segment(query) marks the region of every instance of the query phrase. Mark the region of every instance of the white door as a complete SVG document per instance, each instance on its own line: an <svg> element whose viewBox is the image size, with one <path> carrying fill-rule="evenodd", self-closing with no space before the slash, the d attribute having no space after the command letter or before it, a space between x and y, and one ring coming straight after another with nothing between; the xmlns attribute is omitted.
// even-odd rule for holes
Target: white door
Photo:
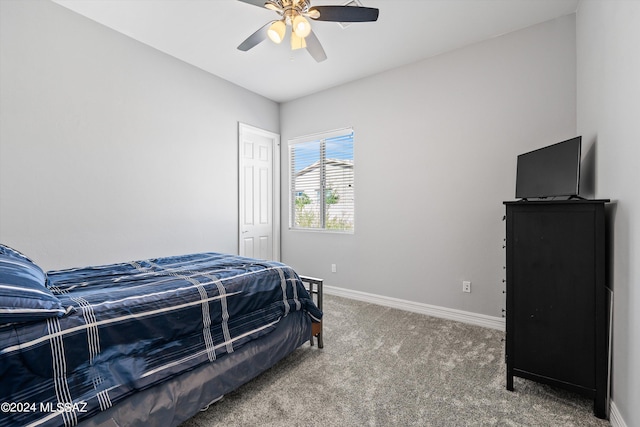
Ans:
<svg viewBox="0 0 640 427"><path fill-rule="evenodd" d="M280 222L279 207L279 193L280 135L240 123L239 128L239 247L239 255L268 260L279 260L280 253L279 242L279 226Z"/></svg>

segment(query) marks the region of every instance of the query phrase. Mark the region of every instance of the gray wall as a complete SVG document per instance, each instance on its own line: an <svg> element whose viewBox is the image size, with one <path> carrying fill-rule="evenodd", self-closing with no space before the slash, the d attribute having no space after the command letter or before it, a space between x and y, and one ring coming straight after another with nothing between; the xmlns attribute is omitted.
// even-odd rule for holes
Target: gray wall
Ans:
<svg viewBox="0 0 640 427"><path fill-rule="evenodd" d="M27 253L47 269L94 264L208 250L235 253L237 249L237 129L239 121L273 131L279 131L279 105L102 26L49 1L1 1L0 72L0 240Z"/></svg>
<svg viewBox="0 0 640 427"><path fill-rule="evenodd" d="M638 165L640 158L640 52L640 3L635 1L582 1L577 14L578 131L595 146L596 184L596 197L609 198L616 203L610 211L611 222L609 228L611 240L609 283L614 292L612 397L627 426L640 426L640 338L640 273L638 259L640 240L640 201L639 197L640 169Z"/></svg>
<svg viewBox="0 0 640 427"><path fill-rule="evenodd" d="M503 306L504 252L502 248L504 230L502 201L514 199L517 154L576 136L576 72L575 19L573 15L528 28L339 87L283 104L281 108L281 135L284 148L288 139L302 135L349 126L355 130L355 234L348 235L293 231L288 230L288 199L283 197L282 260L305 274L323 277L328 285L499 317ZM287 150L282 150L282 195L288 195ZM472 280L472 294L462 294L462 280ZM337 273L331 273L331 264L337 264Z"/></svg>

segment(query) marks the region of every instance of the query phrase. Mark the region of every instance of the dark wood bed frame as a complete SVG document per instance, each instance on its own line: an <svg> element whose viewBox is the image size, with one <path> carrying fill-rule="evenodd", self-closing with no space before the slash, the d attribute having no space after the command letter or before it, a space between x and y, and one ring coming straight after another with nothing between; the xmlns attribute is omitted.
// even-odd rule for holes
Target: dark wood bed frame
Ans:
<svg viewBox="0 0 640 427"><path fill-rule="evenodd" d="M323 279L315 278L307 276L300 276L301 281L305 284L312 298L316 303L317 306L322 312L323 308ZM312 331L310 341L312 347L314 344L314 337L317 337L318 347L323 348L322 322L317 323L312 323Z"/></svg>

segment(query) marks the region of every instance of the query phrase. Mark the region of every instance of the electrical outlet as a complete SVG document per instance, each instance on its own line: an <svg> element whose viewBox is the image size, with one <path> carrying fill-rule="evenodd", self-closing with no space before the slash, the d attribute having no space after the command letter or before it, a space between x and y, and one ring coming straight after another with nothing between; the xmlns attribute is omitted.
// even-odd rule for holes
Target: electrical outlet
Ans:
<svg viewBox="0 0 640 427"><path fill-rule="evenodd" d="M337 268L336 264L331 264L331 271L332 273L336 273L337 272Z"/></svg>
<svg viewBox="0 0 640 427"><path fill-rule="evenodd" d="M468 293L472 292L471 291L471 282L469 281L464 281L462 282L463 286L463 292Z"/></svg>

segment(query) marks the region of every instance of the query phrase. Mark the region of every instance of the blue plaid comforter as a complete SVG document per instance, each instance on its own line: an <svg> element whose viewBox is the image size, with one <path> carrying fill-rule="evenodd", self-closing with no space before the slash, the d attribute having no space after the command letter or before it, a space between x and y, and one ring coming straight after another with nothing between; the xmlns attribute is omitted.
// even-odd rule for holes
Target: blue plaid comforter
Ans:
<svg viewBox="0 0 640 427"><path fill-rule="evenodd" d="M0 416L0 426L70 426L99 411L105 410L133 393L203 364L212 362L248 342L272 331L282 317L293 311L306 311L315 322L322 316L294 271L284 264L215 253L203 253L101 266L48 272L49 287L70 313L62 318L55 317L41 322L6 325L0 329L0 401L3 406Z"/></svg>

